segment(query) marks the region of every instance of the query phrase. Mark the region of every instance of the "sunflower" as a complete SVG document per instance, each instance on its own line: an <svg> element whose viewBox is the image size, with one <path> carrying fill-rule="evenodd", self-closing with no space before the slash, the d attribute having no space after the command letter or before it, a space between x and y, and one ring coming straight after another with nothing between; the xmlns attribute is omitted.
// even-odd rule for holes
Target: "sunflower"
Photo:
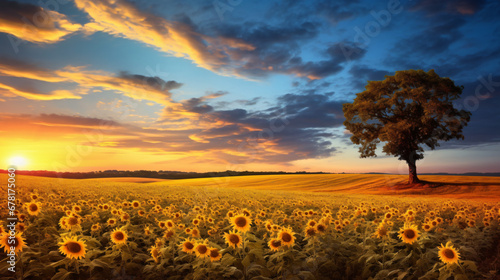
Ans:
<svg viewBox="0 0 500 280"><path fill-rule="evenodd" d="M313 226L307 226L304 231L305 239L308 239L315 236L317 233L317 231L315 227Z"/></svg>
<svg viewBox="0 0 500 280"><path fill-rule="evenodd" d="M232 218L231 222L236 230L243 232L247 232L250 228L251 220L251 218L240 214L241 215L237 215Z"/></svg>
<svg viewBox="0 0 500 280"><path fill-rule="evenodd" d="M194 228L192 229L191 230L191 236L195 238L200 238L201 236L200 237L200 232L198 228Z"/></svg>
<svg viewBox="0 0 500 280"><path fill-rule="evenodd" d="M22 246L23 248L26 244L23 237L22 238L22 233L19 232L15 234L14 238L9 238L10 234L6 232L0 236L0 248L4 247L4 252L7 253L11 251L10 248L14 246L14 252L16 253L22 251ZM13 242L11 241L14 240Z"/></svg>
<svg viewBox="0 0 500 280"><path fill-rule="evenodd" d="M319 224L316 224L314 228L315 228L315 230L319 233L324 233L326 231L327 227L326 225L322 223L317 223Z"/></svg>
<svg viewBox="0 0 500 280"><path fill-rule="evenodd" d="M317 223L317 222L313 220L309 220L307 223L307 226L310 227L314 227Z"/></svg>
<svg viewBox="0 0 500 280"><path fill-rule="evenodd" d="M288 245L293 246L295 239L293 231L289 228L285 229L282 229L278 234L278 238L280 239L283 246Z"/></svg>
<svg viewBox="0 0 500 280"><path fill-rule="evenodd" d="M251 212L247 209L246 208L242 210L243 215L248 216L246 217L251 217L252 216Z"/></svg>
<svg viewBox="0 0 500 280"><path fill-rule="evenodd" d="M76 216L72 215L68 217L65 217L66 223L66 229L74 230L78 231L81 230L81 225L80 227L81 222L81 218L80 218Z"/></svg>
<svg viewBox="0 0 500 280"><path fill-rule="evenodd" d="M26 219L26 215L24 214L19 214L18 217L20 221L24 221Z"/></svg>
<svg viewBox="0 0 500 280"><path fill-rule="evenodd" d="M36 202L32 201L33 202L27 203L25 204L29 214L35 216L37 216L40 212L41 208L41 204L40 202Z"/></svg>
<svg viewBox="0 0 500 280"><path fill-rule="evenodd" d="M170 228L170 229L175 227L175 223L171 220L167 220L166 223L165 221L166 227Z"/></svg>
<svg viewBox="0 0 500 280"><path fill-rule="evenodd" d="M128 236L126 232L124 230L120 229L115 229L111 234L111 240L116 244L125 244L127 240Z"/></svg>
<svg viewBox="0 0 500 280"><path fill-rule="evenodd" d="M194 241L190 240L191 239L186 239L186 240L182 242L181 247L182 247L182 251L188 253L193 253L194 251L195 244Z"/></svg>
<svg viewBox="0 0 500 280"><path fill-rule="evenodd" d="M211 263L212 262L220 260L222 258L222 254L218 251L220 250L216 248L209 248L209 254Z"/></svg>
<svg viewBox="0 0 500 280"><path fill-rule="evenodd" d="M225 233L224 238L225 236L226 242L229 246L230 246L234 248L240 247L240 246L243 242L243 240L241 236L233 230L234 231L228 232L230 233Z"/></svg>
<svg viewBox="0 0 500 280"><path fill-rule="evenodd" d="M433 226L430 224L425 224L421 227L427 232L433 229Z"/></svg>
<svg viewBox="0 0 500 280"><path fill-rule="evenodd" d="M138 201L133 201L132 203L132 207L135 208L137 208L141 206L140 202Z"/></svg>
<svg viewBox="0 0 500 280"><path fill-rule="evenodd" d="M116 219L112 218L111 218L107 220L107 224L110 226L112 226L116 225Z"/></svg>
<svg viewBox="0 0 500 280"><path fill-rule="evenodd" d="M129 221L130 219L130 215L128 213L124 212L121 214L121 221Z"/></svg>
<svg viewBox="0 0 500 280"><path fill-rule="evenodd" d="M208 257L210 256L210 252L209 248L206 243L202 242L204 243L196 243L194 247L194 249L196 256L201 258Z"/></svg>
<svg viewBox="0 0 500 280"><path fill-rule="evenodd" d="M419 232L416 226L410 223L405 223L403 228L400 228L400 232L398 236L402 241L406 243L411 244L416 241L419 236Z"/></svg>
<svg viewBox="0 0 500 280"><path fill-rule="evenodd" d="M169 229L165 231L163 236L165 239L169 239L173 237L175 235L175 231L170 229Z"/></svg>
<svg viewBox="0 0 500 280"><path fill-rule="evenodd" d="M155 244L157 247L161 247L165 244L164 243L161 238L156 238L155 243Z"/></svg>
<svg viewBox="0 0 500 280"><path fill-rule="evenodd" d="M93 224L91 227L91 231L95 232L96 231L100 230L101 228L100 224Z"/></svg>
<svg viewBox="0 0 500 280"><path fill-rule="evenodd" d="M86 246L84 242L80 240L75 236L76 237L63 237L63 241L59 243L60 247L59 246L59 251L67 257L71 259L73 258L77 259L84 258L85 256L86 250Z"/></svg>
<svg viewBox="0 0 500 280"><path fill-rule="evenodd" d="M452 245L450 241L448 241L444 247L441 243L441 247L438 247L439 249L438 255L442 262L449 264L458 263L460 256L460 255L457 250Z"/></svg>
<svg viewBox="0 0 500 280"><path fill-rule="evenodd" d="M375 233L374 232L374 236L381 239L385 239L388 238L389 231L388 230L384 223L381 223L378 227Z"/></svg>
<svg viewBox="0 0 500 280"><path fill-rule="evenodd" d="M265 227L267 231L272 231L272 225L273 227L272 221L268 220L267 222L266 220Z"/></svg>
<svg viewBox="0 0 500 280"><path fill-rule="evenodd" d="M159 257L160 253L157 247L156 246L152 246L150 249L151 256L152 256L156 264L157 263L159 262Z"/></svg>
<svg viewBox="0 0 500 280"><path fill-rule="evenodd" d="M268 243L269 248L273 251L278 251L282 244L282 241L279 239L273 238L275 239L271 239Z"/></svg>
<svg viewBox="0 0 500 280"><path fill-rule="evenodd" d="M26 225L23 223L17 223L15 227L16 228L16 232L24 232L26 229ZM0 232L1 234L1 229Z"/></svg>

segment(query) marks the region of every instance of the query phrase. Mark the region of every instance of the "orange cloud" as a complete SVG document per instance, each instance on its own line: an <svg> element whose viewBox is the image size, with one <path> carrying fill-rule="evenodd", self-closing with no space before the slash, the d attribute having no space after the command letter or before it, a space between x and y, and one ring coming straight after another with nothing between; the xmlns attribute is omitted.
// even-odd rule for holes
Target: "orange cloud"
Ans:
<svg viewBox="0 0 500 280"><path fill-rule="evenodd" d="M198 66L222 74L227 74L226 66L231 63L233 67L238 60L232 59L228 53L231 49L252 51L256 48L252 45L236 38L211 37L197 32L190 26L181 22L171 21L139 10L132 4L124 0L99 0L93 1L75 0L76 6L88 14L92 18L92 22L86 24L85 29L92 32L99 31L107 32L116 36L142 42L159 50L174 56L190 59Z"/></svg>
<svg viewBox="0 0 500 280"><path fill-rule="evenodd" d="M0 94L11 97L17 95L28 99L41 100L50 100L73 99L81 99L81 96L73 94L73 93L67 90L57 90L53 91L48 94L46 94L35 92L31 92L20 90L12 86L7 85L0 82Z"/></svg>
<svg viewBox="0 0 500 280"><path fill-rule="evenodd" d="M87 70L83 67L68 66L57 70L45 69L16 60L6 59L0 59L0 75L34 80L47 82L55 84L62 83L68 83L77 84L77 88L71 91L62 89L53 91L49 93L31 92L27 92L6 84L0 84L0 94L7 96L20 96L28 99L41 100L70 99L79 99L91 89L101 89L112 90L134 99L139 100L149 100L166 106L172 104L170 89L171 90L178 88L183 85L174 81L165 81L158 77L150 77L139 75L134 75L122 72L117 75L108 72Z"/></svg>
<svg viewBox="0 0 500 280"><path fill-rule="evenodd" d="M12 1L2 1L0 5L0 32L7 33L17 37L17 38L35 43L41 43L50 44L58 42L64 37L77 31L81 30L83 26L70 20L64 15L54 11L44 9L38 6Z"/></svg>

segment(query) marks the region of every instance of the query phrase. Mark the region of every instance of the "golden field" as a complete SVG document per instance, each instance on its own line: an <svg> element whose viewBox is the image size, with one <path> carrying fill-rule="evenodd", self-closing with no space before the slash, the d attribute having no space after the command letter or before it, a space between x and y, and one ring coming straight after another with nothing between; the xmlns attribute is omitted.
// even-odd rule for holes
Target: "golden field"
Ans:
<svg viewBox="0 0 500 280"><path fill-rule="evenodd" d="M21 221L17 226L16 248L18 261L15 275L7 271L6 253L0 253L0 279L287 279L498 279L499 259L500 177L421 176L422 180L433 182L409 189L403 186L407 176L385 175L330 174L309 175L271 175L177 180L160 180L141 178L115 178L78 180L17 176L16 215ZM2 229L6 232L7 204L3 202L1 212ZM1 174L2 190L6 194L7 175ZM0 240L0 247L6 250L5 232Z"/></svg>

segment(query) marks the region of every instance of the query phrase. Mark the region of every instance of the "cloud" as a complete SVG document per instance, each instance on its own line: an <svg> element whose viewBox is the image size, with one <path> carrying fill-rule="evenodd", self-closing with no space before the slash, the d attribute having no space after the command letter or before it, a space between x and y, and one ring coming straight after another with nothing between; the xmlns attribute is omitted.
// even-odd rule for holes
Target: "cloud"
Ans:
<svg viewBox="0 0 500 280"><path fill-rule="evenodd" d="M384 80L386 75L390 75L394 73L384 70L375 69L365 65L353 65L349 71L352 76L351 81L352 79L353 89L360 91L363 91L368 81L375 81Z"/></svg>
<svg viewBox="0 0 500 280"><path fill-rule="evenodd" d="M238 162L253 160L257 160L265 162L287 162L302 159L328 157L336 151L329 140L338 137L330 130L342 126L343 119L342 102L330 100L330 94L313 93L289 93L279 97L275 106L252 112L241 108L226 110L219 110L209 104L210 98L194 98L182 101L179 106L166 108L161 123L170 127L173 122L184 121L183 127L189 127L194 133L189 135L190 139L202 146L204 150L219 149L224 149L226 154L230 152L232 159L237 154L244 157L238 158Z"/></svg>
<svg viewBox="0 0 500 280"><path fill-rule="evenodd" d="M65 87L76 84L76 88L69 90L58 89L49 93L37 92L29 92L18 89L11 85L4 84L0 84L0 88L3 89L2 95L11 96L20 96L29 99L40 100L71 99L80 99L82 95L87 94L89 90L98 88L116 91L124 95L137 100L149 100L160 104L167 105L171 104L171 90L180 88L182 84L175 81L166 81L158 77L151 77L140 75L131 74L122 71L115 75L109 72L88 70L84 67L80 66L67 66L61 69L54 70L43 68L20 61L11 59L0 58L0 75L4 76L21 78L47 82L60 87Z"/></svg>
<svg viewBox="0 0 500 280"><path fill-rule="evenodd" d="M485 5L486 1L484 0L445 0L441 1L425 0L419 0L409 9L415 11L421 11L425 12L428 16L433 16L437 15L441 13L450 14L471 15L476 13L482 9Z"/></svg>
<svg viewBox="0 0 500 280"><path fill-rule="evenodd" d="M500 142L500 116L497 112L497 109L500 105L500 76L496 75L484 75L481 80L465 83L456 82L456 84L465 86L461 99L456 101L455 107L471 111L472 115L470 121L463 131L465 139L460 141L456 140L443 144L443 148L465 147L491 143L496 143Z"/></svg>
<svg viewBox="0 0 500 280"><path fill-rule="evenodd" d="M0 32L11 34L21 39L35 43L53 44L59 41L66 36L82 29L82 25L73 22L64 15L55 11L47 10L41 7L25 3L20 3L16 1L0 1Z"/></svg>
<svg viewBox="0 0 500 280"><path fill-rule="evenodd" d="M292 21L301 18L307 18L312 17L325 19L330 23L335 25L343 21L348 20L367 13L367 3L360 3L360 1L340 0L342 1L319 0L313 1L293 1L279 2L275 3L269 11L268 16L282 15L288 21Z"/></svg>
<svg viewBox="0 0 500 280"><path fill-rule="evenodd" d="M50 114L28 115L0 114L0 124L13 134L22 135L27 139L33 138L36 131L47 131L47 138L62 139L79 139L81 144L116 149L131 149L136 151L160 153L167 157L198 157L226 164L245 164L254 162L280 164L290 164L295 160L328 157L337 151L332 145L331 139L338 137L330 130L341 126L343 119L341 108L341 102L329 100L328 95L293 93L284 95L277 99L276 106L252 112L242 108L227 110L217 110L208 103L225 93L217 92L198 98L193 98L177 103L173 102L175 113L171 107L165 108L165 118L160 122L153 123L146 127L98 118L73 115ZM173 113L185 118L169 118ZM85 135L95 135L87 140ZM7 124L15 122L15 126ZM179 122L184 124L179 126Z"/></svg>
<svg viewBox="0 0 500 280"><path fill-rule="evenodd" d="M41 114L33 119L33 122L39 124L50 126L63 126L83 128L97 128L106 126L107 130L111 127L123 127L125 126L115 121L96 118L92 118L79 116L73 116L57 114Z"/></svg>
<svg viewBox="0 0 500 280"><path fill-rule="evenodd" d="M8 85L0 82L0 95L9 97L20 96L26 98L26 99L41 100L47 101L48 100L74 99L81 99L81 96L75 94L70 91L66 90L55 90L48 93L29 91L19 89L13 86Z"/></svg>
<svg viewBox="0 0 500 280"><path fill-rule="evenodd" d="M170 21L152 14L140 11L132 3L121 0L116 1L106 0L99 0L90 2L82 0L76 0L75 3L78 8L86 12L93 21L85 25L86 29L106 32L116 36L122 37L141 42L174 56L179 57L187 58L193 61L197 66L217 72L223 72L223 67L228 63L230 59L226 53L232 49L245 50L253 50L254 46L236 38L210 37L197 32L188 24L182 22Z"/></svg>
<svg viewBox="0 0 500 280"><path fill-rule="evenodd" d="M290 74L311 79L319 79L337 73L343 69L337 53L330 53L330 48L325 52L326 59L315 61L304 61L300 55L301 50L299 42L312 39L319 34L320 24L315 21L295 21L289 26L274 26L269 24L249 22L241 25L234 25L226 24L215 26L211 29L207 29L202 26L197 26L187 15L177 16L177 21L165 19L148 12L141 11L133 4L125 0L99 0L90 2L82 0L75 0L76 6L89 15L91 22L85 25L85 29L89 30L106 32L112 35L138 41L170 55L188 59L198 66L222 75L236 76L250 79L264 77L272 73ZM356 48L356 55L351 59L357 59L365 53Z"/></svg>
<svg viewBox="0 0 500 280"><path fill-rule="evenodd" d="M146 153L161 153L167 157L198 158L210 159L216 162L227 164L245 164L256 162L279 164L291 164L294 160L328 157L337 151L330 140L339 137L331 130L341 126L343 121L342 102L330 100L331 95L311 92L306 93L300 92L286 94L277 99L274 106L253 111L244 108L218 109L211 104L217 103L217 98L228 93L225 92L213 92L201 97L184 100L177 102L171 100L170 106L165 106L162 120L146 123L127 123L111 119L74 115L51 114L31 115L0 114L0 125L12 134L25 139L36 139L36 132L45 131L44 139L72 139L83 145L139 151ZM134 75L122 73L124 77L135 79ZM158 88L162 83L154 83Z"/></svg>

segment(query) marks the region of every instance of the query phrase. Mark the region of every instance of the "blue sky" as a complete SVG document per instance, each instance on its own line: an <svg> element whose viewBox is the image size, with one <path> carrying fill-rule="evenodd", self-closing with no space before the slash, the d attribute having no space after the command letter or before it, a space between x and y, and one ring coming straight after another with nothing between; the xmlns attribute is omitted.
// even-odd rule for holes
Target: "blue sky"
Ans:
<svg viewBox="0 0 500 280"><path fill-rule="evenodd" d="M464 131L465 140L445 142L437 151L429 151L419 166L421 172L498 172L500 118L496 112L500 98L500 22L497 18L500 8L497 1L293 1L163 1L58 0L54 1L1 1L0 8L0 129L9 140L2 141L4 158L21 155L29 159L31 169L63 169L71 171L107 169L138 169L200 171L237 170L266 170L348 172L406 172L404 163L382 155L374 159L359 159L357 147L351 143L343 125L342 103L351 102L370 80L380 80L396 71L411 69L435 70L439 76L452 78L457 85L464 85L463 98L456 104L472 111L472 119ZM86 147L93 152L83 154L77 164L69 163L69 150ZM100 135L96 141L84 136L89 133ZM112 129L103 129L102 122L112 123Z"/></svg>

